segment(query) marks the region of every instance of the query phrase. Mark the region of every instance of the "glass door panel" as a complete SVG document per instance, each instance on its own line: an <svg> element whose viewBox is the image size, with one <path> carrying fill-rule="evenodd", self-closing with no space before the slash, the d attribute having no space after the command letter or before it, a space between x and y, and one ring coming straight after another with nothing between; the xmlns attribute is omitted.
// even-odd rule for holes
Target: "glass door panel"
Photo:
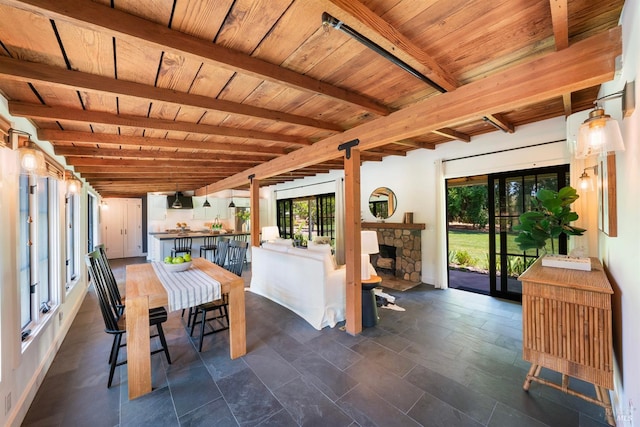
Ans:
<svg viewBox="0 0 640 427"><path fill-rule="evenodd" d="M536 250L529 250L525 252L519 249L515 239L517 234L512 228L519 223L519 217L522 213L533 209L532 200L536 192L540 189L545 188L557 191L568 183L569 165L562 166L510 172L489 175L488 184L492 190L489 194L490 251L489 255L490 277L490 294L511 299L521 299L521 284L517 279L537 258L541 254ZM559 248L559 253L566 253L566 238L563 234L559 239L554 239L554 248Z"/></svg>

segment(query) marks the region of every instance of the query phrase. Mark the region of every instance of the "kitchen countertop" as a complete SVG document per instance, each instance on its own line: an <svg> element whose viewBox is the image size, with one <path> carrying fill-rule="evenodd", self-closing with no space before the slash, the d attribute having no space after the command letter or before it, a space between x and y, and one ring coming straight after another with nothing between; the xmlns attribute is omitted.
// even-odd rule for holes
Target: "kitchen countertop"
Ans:
<svg viewBox="0 0 640 427"><path fill-rule="evenodd" d="M149 232L149 234L159 240L166 240L173 239L179 237L187 237L198 238L212 236L218 236L223 237L243 235L248 235L251 233L241 232L213 233L210 231L205 229L200 230L193 230L187 231L183 233L177 231L173 232Z"/></svg>

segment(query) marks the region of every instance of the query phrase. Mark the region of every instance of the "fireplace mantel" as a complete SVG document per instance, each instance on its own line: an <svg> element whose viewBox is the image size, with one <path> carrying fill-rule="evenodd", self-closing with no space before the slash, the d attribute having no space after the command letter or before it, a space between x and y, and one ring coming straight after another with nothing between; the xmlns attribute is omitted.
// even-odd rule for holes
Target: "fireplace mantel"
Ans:
<svg viewBox="0 0 640 427"><path fill-rule="evenodd" d="M416 230L425 230L425 223L410 223L412 224L404 223L398 223L376 222L361 222L361 229L393 229Z"/></svg>

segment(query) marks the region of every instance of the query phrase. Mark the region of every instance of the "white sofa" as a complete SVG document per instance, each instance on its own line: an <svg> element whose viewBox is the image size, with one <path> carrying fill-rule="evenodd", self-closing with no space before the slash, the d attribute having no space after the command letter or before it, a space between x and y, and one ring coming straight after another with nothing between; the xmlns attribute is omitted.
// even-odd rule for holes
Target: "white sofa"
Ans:
<svg viewBox="0 0 640 427"><path fill-rule="evenodd" d="M336 323L345 320L346 294L346 279L344 266L336 267L329 245L310 245L308 249L295 248L288 244L265 243L262 247L252 247L252 275L250 291L267 298L291 310L311 324L314 328L319 330L326 326L334 327Z"/></svg>

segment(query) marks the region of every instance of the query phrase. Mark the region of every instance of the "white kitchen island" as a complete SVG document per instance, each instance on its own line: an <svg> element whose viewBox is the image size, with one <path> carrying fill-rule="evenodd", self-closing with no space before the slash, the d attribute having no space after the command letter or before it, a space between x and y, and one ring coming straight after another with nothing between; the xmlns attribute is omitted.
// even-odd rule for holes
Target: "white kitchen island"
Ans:
<svg viewBox="0 0 640 427"><path fill-rule="evenodd" d="M150 241L148 256L149 261L163 261L165 257L171 255L171 249L174 245L174 239L180 237L192 237L192 248L191 253L192 257L200 257L200 248L204 243L204 238L210 236L215 236L222 238L241 240L248 240L250 233L242 232L214 233L207 230L191 231L187 230L186 232L150 232L149 235L153 237ZM249 250L247 253L247 259L250 260Z"/></svg>

